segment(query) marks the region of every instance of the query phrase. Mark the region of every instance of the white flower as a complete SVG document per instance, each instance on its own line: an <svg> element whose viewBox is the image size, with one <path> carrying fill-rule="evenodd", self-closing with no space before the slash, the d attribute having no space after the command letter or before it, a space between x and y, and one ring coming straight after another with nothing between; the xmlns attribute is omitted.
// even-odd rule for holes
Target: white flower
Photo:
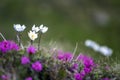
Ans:
<svg viewBox="0 0 120 80"><path fill-rule="evenodd" d="M111 56L113 52L112 49L111 49L106 46L101 46L95 42L91 40L86 40L85 42L85 46L86 46L94 50L95 51L100 53L104 55L105 56Z"/></svg>
<svg viewBox="0 0 120 80"><path fill-rule="evenodd" d="M106 46L101 46L99 50L99 52L105 56L111 56L113 52L112 49L111 49Z"/></svg>
<svg viewBox="0 0 120 80"><path fill-rule="evenodd" d="M13 26L16 31L21 32L25 30L26 26L24 25L21 26L20 24L14 24L14 26Z"/></svg>
<svg viewBox="0 0 120 80"><path fill-rule="evenodd" d="M48 27L42 25L41 24L39 28L42 33L43 33L47 32L48 28Z"/></svg>
<svg viewBox="0 0 120 80"><path fill-rule="evenodd" d="M35 25L33 25L32 30L33 31L38 32L40 30L39 27L35 27Z"/></svg>
<svg viewBox="0 0 120 80"><path fill-rule="evenodd" d="M95 43L91 40L86 40L85 42L85 46L89 47L93 47L91 46Z"/></svg>
<svg viewBox="0 0 120 80"><path fill-rule="evenodd" d="M30 39L34 41L37 37L38 39L38 35L35 31L31 31L27 33L29 34L28 35Z"/></svg>
<svg viewBox="0 0 120 80"><path fill-rule="evenodd" d="M94 51L99 51L100 47L98 44L94 44L92 47Z"/></svg>
<svg viewBox="0 0 120 80"><path fill-rule="evenodd" d="M91 40L86 40L85 42L85 46L92 48L94 51L99 51L100 46L95 42Z"/></svg>

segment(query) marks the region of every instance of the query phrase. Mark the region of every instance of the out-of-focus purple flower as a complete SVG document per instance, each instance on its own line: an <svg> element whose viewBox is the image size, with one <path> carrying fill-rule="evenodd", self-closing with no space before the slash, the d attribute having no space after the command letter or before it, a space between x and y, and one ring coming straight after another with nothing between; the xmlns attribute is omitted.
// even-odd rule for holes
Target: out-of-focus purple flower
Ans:
<svg viewBox="0 0 120 80"><path fill-rule="evenodd" d="M108 78L102 78L102 80L111 80Z"/></svg>
<svg viewBox="0 0 120 80"><path fill-rule="evenodd" d="M31 54L35 54L37 50L34 46L29 46L27 49L27 53Z"/></svg>
<svg viewBox="0 0 120 80"><path fill-rule="evenodd" d="M32 77L28 77L26 78L24 79L26 80L33 80Z"/></svg>
<svg viewBox="0 0 120 80"><path fill-rule="evenodd" d="M0 79L5 80L9 80L9 77L6 75L2 75L0 78Z"/></svg>
<svg viewBox="0 0 120 80"><path fill-rule="evenodd" d="M83 80L80 74L78 73L77 72L74 76L75 80Z"/></svg>
<svg viewBox="0 0 120 80"><path fill-rule="evenodd" d="M94 67L95 64L92 58L89 58L83 61L84 62L84 66L87 68Z"/></svg>
<svg viewBox="0 0 120 80"><path fill-rule="evenodd" d="M69 69L70 72L74 72L78 69L78 65L79 64L75 63L74 64L73 63Z"/></svg>
<svg viewBox="0 0 120 80"><path fill-rule="evenodd" d="M83 78L86 74L84 70L83 69L80 73L80 74Z"/></svg>
<svg viewBox="0 0 120 80"><path fill-rule="evenodd" d="M64 59L64 61L68 61L71 60L72 56L72 53L68 52L65 52L64 55L63 61Z"/></svg>
<svg viewBox="0 0 120 80"><path fill-rule="evenodd" d="M5 41L0 42L0 52L5 53L11 51L18 51L19 50L19 46L14 42L9 40Z"/></svg>
<svg viewBox="0 0 120 80"><path fill-rule="evenodd" d="M95 64L94 61L91 57L81 54L77 57L77 60L82 62L83 64L83 69L86 74L90 73L92 70L94 66L95 68Z"/></svg>
<svg viewBox="0 0 120 80"><path fill-rule="evenodd" d="M42 70L42 64L38 61L34 62L32 65L32 69L38 72Z"/></svg>
<svg viewBox="0 0 120 80"><path fill-rule="evenodd" d="M30 61L28 57L24 56L22 56L21 59L21 64L25 65L26 64L30 63Z"/></svg>
<svg viewBox="0 0 120 80"><path fill-rule="evenodd" d="M65 52L59 51L57 57L59 60L66 61L70 61L73 55L71 55L73 54L69 52Z"/></svg>
<svg viewBox="0 0 120 80"><path fill-rule="evenodd" d="M71 68L74 69L78 69L78 64L76 63L74 64L73 64Z"/></svg>
<svg viewBox="0 0 120 80"><path fill-rule="evenodd" d="M59 49L57 57L60 61L61 60L64 58L64 52L60 50Z"/></svg>
<svg viewBox="0 0 120 80"><path fill-rule="evenodd" d="M84 69L83 69L86 74L89 74L92 70L91 66L90 68L84 67Z"/></svg>
<svg viewBox="0 0 120 80"><path fill-rule="evenodd" d="M81 54L78 56L78 60L82 61L85 67L90 68L88 67L93 67L95 65L94 60L90 57L86 55Z"/></svg>

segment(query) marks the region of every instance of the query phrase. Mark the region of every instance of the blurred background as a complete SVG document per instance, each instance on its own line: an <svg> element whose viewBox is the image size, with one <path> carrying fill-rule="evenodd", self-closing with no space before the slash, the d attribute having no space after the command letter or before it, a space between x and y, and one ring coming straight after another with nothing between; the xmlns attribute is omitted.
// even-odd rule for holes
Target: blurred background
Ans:
<svg viewBox="0 0 120 80"><path fill-rule="evenodd" d="M43 38L42 39L42 44L51 42L52 40L53 44L55 42L59 45L64 49L71 52L75 50L74 49L77 42L78 44L77 53L83 52L88 54L92 56L97 59L100 57L104 57L104 56L96 52L95 52L91 49L87 48L84 44L85 40L90 39L95 41L101 45L105 45L109 47L113 50L113 55L109 58L115 59L119 59L120 53L119 43L120 39L120 0L1 0L0 3L0 32L8 39L14 39L15 37L15 32L13 28L13 24L23 24L27 26L27 29L23 33L24 35L22 36L24 40L29 40L27 33L35 23L36 26L43 24L49 28L48 32L44 34ZM1 41L3 39L1 38L0 38Z"/></svg>

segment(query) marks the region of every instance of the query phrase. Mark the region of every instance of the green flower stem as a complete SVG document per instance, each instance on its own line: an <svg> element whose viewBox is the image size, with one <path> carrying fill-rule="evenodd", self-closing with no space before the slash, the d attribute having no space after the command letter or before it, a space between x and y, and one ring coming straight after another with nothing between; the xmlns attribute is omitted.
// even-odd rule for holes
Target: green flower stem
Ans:
<svg viewBox="0 0 120 80"><path fill-rule="evenodd" d="M3 39L4 40L6 41L5 37L1 34L3 33L0 33L0 35Z"/></svg>
<svg viewBox="0 0 120 80"><path fill-rule="evenodd" d="M21 41L20 34L21 33L17 32L17 37L18 45L21 46L22 49L24 49L23 45Z"/></svg>
<svg viewBox="0 0 120 80"><path fill-rule="evenodd" d="M40 45L42 34L43 33L40 33L38 43L38 52L40 49Z"/></svg>
<svg viewBox="0 0 120 80"><path fill-rule="evenodd" d="M33 45L33 40L29 41L31 42L31 45Z"/></svg>
<svg viewBox="0 0 120 80"><path fill-rule="evenodd" d="M19 38L20 34L18 31L16 36L17 36L18 45L20 46L20 36Z"/></svg>

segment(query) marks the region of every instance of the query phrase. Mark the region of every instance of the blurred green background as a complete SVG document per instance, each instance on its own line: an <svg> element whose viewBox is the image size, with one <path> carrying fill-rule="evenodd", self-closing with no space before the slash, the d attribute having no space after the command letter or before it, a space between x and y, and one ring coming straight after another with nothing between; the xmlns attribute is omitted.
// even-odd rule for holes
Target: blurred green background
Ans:
<svg viewBox="0 0 120 80"><path fill-rule="evenodd" d="M42 39L42 44L52 41L57 43L61 46L67 51L73 51L75 47L77 41L78 45L77 53L82 52L96 57L94 58L103 57L101 54L97 53L90 49L86 47L85 48L84 42L86 39L90 39L95 41L101 45L106 45L111 48L112 48L114 52L112 56L113 59L119 58L120 54L119 42L120 40L120 0L1 0L0 3L0 32L8 39L14 39L15 37L15 32L13 28L13 24L24 24L28 27L27 28L23 34L25 34L23 36L24 40L28 40L27 32L30 30L34 23L37 27L38 26L42 24L49 27L49 29L47 33L45 33Z"/></svg>

